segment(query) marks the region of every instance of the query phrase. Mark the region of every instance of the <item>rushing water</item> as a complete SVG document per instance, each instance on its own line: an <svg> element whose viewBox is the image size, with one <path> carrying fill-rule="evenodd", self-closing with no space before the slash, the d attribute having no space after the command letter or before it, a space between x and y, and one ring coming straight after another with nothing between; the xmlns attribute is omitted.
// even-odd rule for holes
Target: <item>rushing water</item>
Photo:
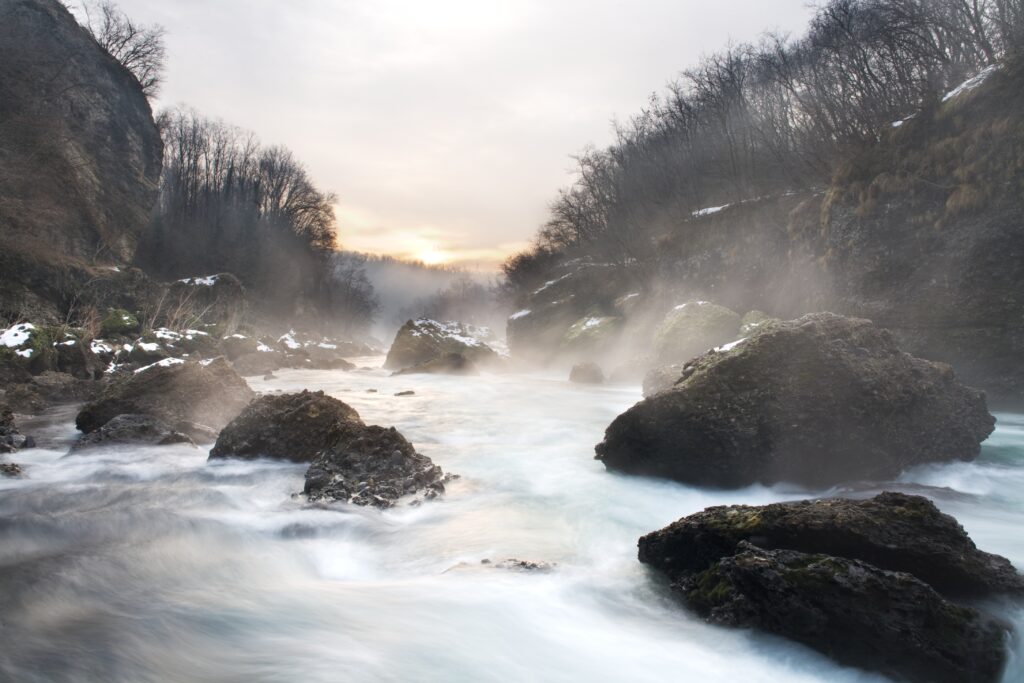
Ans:
<svg viewBox="0 0 1024 683"><path fill-rule="evenodd" d="M302 490L304 466L271 462L206 462L206 451L180 446L110 449L65 457L75 433L71 408L24 423L42 447L17 454L29 477L0 481L0 680L129 682L168 681L520 681L863 682L885 679L844 667L795 644L755 633L710 627L675 604L660 581L635 560L638 536L711 504L767 502L833 493L778 487L719 492L607 473L593 458L593 447L613 417L640 398L637 386L582 387L544 376L388 377L382 369L350 372L281 371L279 380L252 382L258 391L320 389L353 405L367 422L393 425L445 470L462 475L440 501L381 511L341 506L311 508L293 494ZM920 469L885 487L922 493L959 518L980 547L1024 563L1024 416L1002 415L978 462ZM558 563L554 572L518 572L488 567L480 560L512 558ZM1010 604L992 606L1024 632L1024 613ZM1018 640L1005 681L1024 681ZM416 396L392 396L410 388Z"/></svg>

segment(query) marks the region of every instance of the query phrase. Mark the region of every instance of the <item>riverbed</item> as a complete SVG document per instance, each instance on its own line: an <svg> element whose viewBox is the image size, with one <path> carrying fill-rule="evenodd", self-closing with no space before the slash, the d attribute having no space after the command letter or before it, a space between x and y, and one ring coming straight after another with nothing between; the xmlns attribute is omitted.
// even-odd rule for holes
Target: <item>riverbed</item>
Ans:
<svg viewBox="0 0 1024 683"><path fill-rule="evenodd" d="M446 471L459 475L440 500L382 511L342 505L309 506L301 497L305 465L264 461L207 461L207 449L182 446L107 448L69 456L66 450L75 437L73 406L20 421L41 447L16 454L27 477L0 481L0 681L210 682L345 681L661 681L785 683L885 681L884 677L842 667L801 646L762 634L710 626L677 605L660 579L636 561L636 538L708 505L769 502L825 495L867 496L884 489L924 494L962 523L979 547L1024 565L1024 415L998 414L998 426L977 462L918 468L894 482L815 491L783 486L717 491L608 473L592 454L610 420L641 398L638 385L579 386L552 375L388 376L378 357L358 359L356 372L282 370L274 380L251 380L256 391L322 390L354 406L366 422L394 426ZM517 571L493 566L507 558L555 564L550 571ZM1020 636L1015 637L1006 682L1024 680ZM1024 632L1024 611L1008 603L991 607Z"/></svg>

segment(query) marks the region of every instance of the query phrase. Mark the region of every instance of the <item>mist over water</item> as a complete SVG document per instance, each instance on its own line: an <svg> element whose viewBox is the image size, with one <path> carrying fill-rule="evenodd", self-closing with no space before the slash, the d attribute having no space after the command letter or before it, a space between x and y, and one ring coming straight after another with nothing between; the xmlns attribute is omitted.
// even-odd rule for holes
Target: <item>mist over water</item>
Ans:
<svg viewBox="0 0 1024 683"><path fill-rule="evenodd" d="M75 434L71 408L23 422L42 447L18 453L28 478L0 482L0 681L542 681L860 682L887 680L838 665L798 645L760 634L709 626L674 602L663 583L636 561L637 537L709 505L770 502L845 491L810 491L782 486L716 491L608 473L592 454L610 420L641 397L634 385L579 386L542 374L470 377L420 375L392 377L377 369L350 372L281 371L279 380L251 382L257 391L321 389L355 407L367 423L394 425L422 452L458 478L440 501L382 511L340 505L313 507L294 495L302 490L305 465L272 462L206 461L206 450L180 446L111 448L64 456ZM960 520L980 547L1024 565L1024 416L1000 414L996 430L976 463L919 468L887 487L925 494ZM558 563L552 572L512 572L480 564L510 558ZM995 605L995 610L1024 631L1024 614L1013 605ZM1005 681L1023 680L1019 639ZM367 358L357 364L379 366L382 358ZM881 488L854 491L868 497ZM392 396L410 388L416 396Z"/></svg>

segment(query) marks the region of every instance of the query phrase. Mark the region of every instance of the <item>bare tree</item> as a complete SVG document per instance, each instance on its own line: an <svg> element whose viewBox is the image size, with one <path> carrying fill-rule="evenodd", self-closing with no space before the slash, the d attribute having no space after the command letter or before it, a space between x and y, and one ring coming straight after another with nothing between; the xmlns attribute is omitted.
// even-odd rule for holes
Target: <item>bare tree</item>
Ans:
<svg viewBox="0 0 1024 683"><path fill-rule="evenodd" d="M136 77L147 97L151 98L156 95L161 84L166 56L164 40L167 31L160 25L144 25L136 23L110 0L93 0L83 4L84 26L102 47Z"/></svg>

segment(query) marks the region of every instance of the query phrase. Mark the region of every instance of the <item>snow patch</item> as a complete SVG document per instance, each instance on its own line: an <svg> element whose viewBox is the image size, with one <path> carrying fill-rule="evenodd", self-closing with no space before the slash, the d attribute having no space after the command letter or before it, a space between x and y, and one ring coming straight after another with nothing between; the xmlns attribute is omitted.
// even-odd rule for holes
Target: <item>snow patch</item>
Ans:
<svg viewBox="0 0 1024 683"><path fill-rule="evenodd" d="M730 204L705 208L692 212L691 216L698 217L714 214L730 206Z"/></svg>
<svg viewBox="0 0 1024 683"><path fill-rule="evenodd" d="M675 306L673 310L677 311L693 305L700 306L708 305L711 303L707 301L697 301L693 302L688 302Z"/></svg>
<svg viewBox="0 0 1024 683"><path fill-rule="evenodd" d="M523 309L513 314L508 318L511 320L515 320L520 319L532 313L531 309Z"/></svg>
<svg viewBox="0 0 1024 683"><path fill-rule="evenodd" d="M105 353L113 353L114 349L110 345L105 342L101 340L92 340L90 346L91 350L94 354Z"/></svg>
<svg viewBox="0 0 1024 683"><path fill-rule="evenodd" d="M714 350L716 352L727 352L733 349L742 343L746 341L747 338L742 338L737 340L730 342L719 347L715 347Z"/></svg>
<svg viewBox="0 0 1024 683"><path fill-rule="evenodd" d="M146 371L155 367L168 367L173 365L184 364L185 361L179 358L167 358L137 369L133 372L136 374Z"/></svg>
<svg viewBox="0 0 1024 683"><path fill-rule="evenodd" d="M996 64L987 67L977 74L963 82L945 95L941 101L945 102L962 94L974 90L984 83L995 71L999 70L1000 65Z"/></svg>
<svg viewBox="0 0 1024 683"><path fill-rule="evenodd" d="M267 352L273 352L273 349L267 345L261 342L257 343L257 351L266 353Z"/></svg>
<svg viewBox="0 0 1024 683"><path fill-rule="evenodd" d="M195 286L213 286L217 281L220 275L208 275L210 276L185 278L177 281L185 284Z"/></svg>
<svg viewBox="0 0 1024 683"><path fill-rule="evenodd" d="M294 335L296 334L294 330L290 330L289 332L279 338L278 342L285 344L287 348L294 350L301 348L301 344L300 344L295 340Z"/></svg>
<svg viewBox="0 0 1024 683"><path fill-rule="evenodd" d="M317 347L324 349L334 350L338 348L337 345L324 342L317 343Z"/></svg>
<svg viewBox="0 0 1024 683"><path fill-rule="evenodd" d="M16 350L15 353L19 356L26 358L31 358L33 354L33 349L29 349L21 350Z"/></svg>
<svg viewBox="0 0 1024 683"><path fill-rule="evenodd" d="M22 345L29 340L31 334L36 328L32 323L21 323L12 326L0 333L0 344L9 348L17 347Z"/></svg>
<svg viewBox="0 0 1024 683"><path fill-rule="evenodd" d="M144 351L151 353L155 352L161 349L161 347L158 343L152 342L144 342L140 341L136 345Z"/></svg>

